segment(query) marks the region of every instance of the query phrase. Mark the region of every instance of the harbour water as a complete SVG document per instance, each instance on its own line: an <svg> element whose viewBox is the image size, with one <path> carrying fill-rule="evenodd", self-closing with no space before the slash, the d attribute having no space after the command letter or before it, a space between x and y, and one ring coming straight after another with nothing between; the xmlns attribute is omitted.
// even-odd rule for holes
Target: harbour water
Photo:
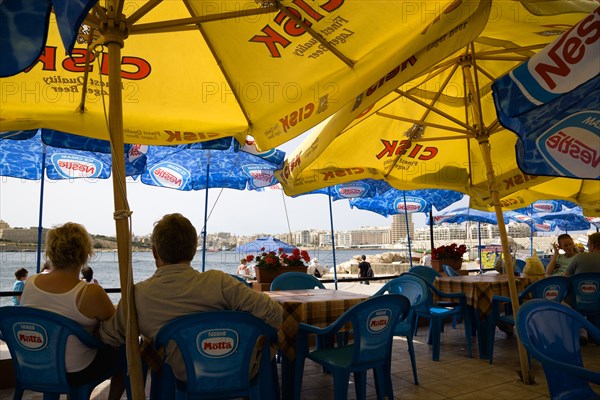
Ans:
<svg viewBox="0 0 600 400"><path fill-rule="evenodd" d="M0 252L0 291L11 291L15 280L14 273L18 268L26 268L32 276L36 271L36 252ZM89 264L94 272L94 277L104 288L116 288L120 287L117 252L96 252ZM229 273L235 273L241 257L246 255L233 251L206 252L206 269L217 269ZM133 252L132 257L132 262L134 282L139 282L151 276L156 269L151 252ZM354 256L362 254L369 255L399 250L369 249L345 249L336 251L336 264L348 261ZM320 263L328 267L333 267L333 257L331 249L308 250L311 258L317 257ZM192 262L192 266L198 270L202 270L202 255L199 250ZM0 297L0 306L10 305L11 301L10 297ZM120 294L109 294L113 302L118 302Z"/></svg>

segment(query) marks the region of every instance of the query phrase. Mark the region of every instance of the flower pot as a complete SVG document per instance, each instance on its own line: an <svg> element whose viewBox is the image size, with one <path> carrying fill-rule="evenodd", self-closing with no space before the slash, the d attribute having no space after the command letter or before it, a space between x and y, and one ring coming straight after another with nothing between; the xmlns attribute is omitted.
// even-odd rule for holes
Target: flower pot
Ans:
<svg viewBox="0 0 600 400"><path fill-rule="evenodd" d="M279 275L288 272L307 272L307 266L285 266L287 267L273 268L261 268L255 267L255 272L256 278L258 283L270 283Z"/></svg>
<svg viewBox="0 0 600 400"><path fill-rule="evenodd" d="M462 265L462 259L447 259L443 260L431 260L431 264L432 268L441 273L445 275L444 271L443 270L442 265L445 264L449 266L453 269L457 271L461 269Z"/></svg>

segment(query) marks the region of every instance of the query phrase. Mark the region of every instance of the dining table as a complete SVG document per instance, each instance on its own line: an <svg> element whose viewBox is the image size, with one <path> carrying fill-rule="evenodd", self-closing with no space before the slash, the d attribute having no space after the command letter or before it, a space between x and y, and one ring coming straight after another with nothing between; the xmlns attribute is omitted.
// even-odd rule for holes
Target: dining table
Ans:
<svg viewBox="0 0 600 400"><path fill-rule="evenodd" d="M281 305L283 310L282 324L279 330L279 349L282 355L281 365L282 385L282 399L293 399L296 353L296 346L299 322L321 327L325 327L331 324L347 310L370 297L369 295L338 290L320 289L303 289L301 290L292 290L263 292Z"/></svg>
<svg viewBox="0 0 600 400"><path fill-rule="evenodd" d="M504 274L493 274L488 274L446 277L440 277L436 278L434 285L443 292L461 292L465 294L467 305L470 309L474 317L477 334L477 341L480 359L489 359L488 348L487 343L490 331L495 328L489 325L488 317L492 310L492 299L494 295L499 295L509 297L508 275ZM515 277L516 281L517 289L519 293L532 283L544 277L521 275Z"/></svg>

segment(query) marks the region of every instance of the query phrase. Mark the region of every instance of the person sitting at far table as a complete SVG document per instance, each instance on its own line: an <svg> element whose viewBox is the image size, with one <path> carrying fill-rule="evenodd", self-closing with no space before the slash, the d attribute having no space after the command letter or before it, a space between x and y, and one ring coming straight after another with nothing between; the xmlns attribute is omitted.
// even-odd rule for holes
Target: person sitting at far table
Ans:
<svg viewBox="0 0 600 400"><path fill-rule="evenodd" d="M247 261L244 257L240 260L240 264L237 268L237 274L240 275L246 276L249 275L249 271L247 265Z"/></svg>
<svg viewBox="0 0 600 400"><path fill-rule="evenodd" d="M316 277L319 278L323 277L327 272L327 268L321 264L317 258L313 258L310 264L307 269L307 273Z"/></svg>
<svg viewBox="0 0 600 400"><path fill-rule="evenodd" d="M36 274L27 280L22 296L22 305L58 313L77 322L89 333L93 333L100 321L106 320L115 313L115 308L104 289L98 285L89 285L78 277L82 266L86 264L93 253L92 238L83 226L76 223L68 222L61 226L49 230L46 237L46 255L52 265L52 272ZM94 380L97 376L102 376L120 363L119 352L110 348L101 351L87 347L78 339L73 337L65 352L65 365L68 383L73 386L78 386ZM120 373L112 376L108 399L120 399L124 389L124 374Z"/></svg>
<svg viewBox="0 0 600 400"><path fill-rule="evenodd" d="M546 268L546 276L559 275L563 275L570 264L578 253L577 247L575 246L574 242L569 234L560 234L557 239L557 243L553 243L554 253ZM563 250L565 254L560 254L558 250Z"/></svg>
<svg viewBox="0 0 600 400"><path fill-rule="evenodd" d="M588 238L588 253L580 253L576 255L567 268L564 274L566 276L582 273L593 272L600 272L600 232L592 233Z"/></svg>
<svg viewBox="0 0 600 400"><path fill-rule="evenodd" d="M13 292L22 292L24 288L25 282L28 276L28 270L24 268L19 268L14 273L16 280L13 285ZM16 306L20 305L21 295L16 295L12 297L12 305Z"/></svg>
<svg viewBox="0 0 600 400"><path fill-rule="evenodd" d="M263 293L257 292L230 275L218 270L211 270L200 272L191 267L191 263L196 253L198 237L196 230L189 220L180 214L168 214L156 222L150 240L157 270L151 277L136 284L134 291L140 333L146 339L152 341L160 329L168 322L178 317L204 311L232 310L249 312L278 330L282 322L282 309L279 304ZM103 323L98 333L103 341L116 347L125 342L127 325L127 311L121 300L114 316ZM187 379L185 367L182 356L174 343L169 343L165 350L167 364L171 367L176 378L182 381Z"/></svg>

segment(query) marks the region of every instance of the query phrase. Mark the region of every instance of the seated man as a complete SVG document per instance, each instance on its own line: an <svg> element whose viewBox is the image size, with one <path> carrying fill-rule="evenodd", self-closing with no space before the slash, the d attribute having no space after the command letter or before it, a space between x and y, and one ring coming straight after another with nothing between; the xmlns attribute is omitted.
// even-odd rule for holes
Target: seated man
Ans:
<svg viewBox="0 0 600 400"><path fill-rule="evenodd" d="M232 310L249 312L277 329L282 323L282 310L280 305L264 294L253 290L224 272L216 270L200 272L192 268L191 263L197 249L197 233L190 221L180 214L168 214L156 223L151 236L152 250L157 269L153 276L144 281L137 283L134 290L140 334L151 341L163 325L175 318L192 313L205 311ZM118 346L125 342L126 326L126 311L121 301L113 317L103 323L99 331L100 338L107 344ZM186 381L185 367L181 355L172 342L166 349L166 360L179 380Z"/></svg>

